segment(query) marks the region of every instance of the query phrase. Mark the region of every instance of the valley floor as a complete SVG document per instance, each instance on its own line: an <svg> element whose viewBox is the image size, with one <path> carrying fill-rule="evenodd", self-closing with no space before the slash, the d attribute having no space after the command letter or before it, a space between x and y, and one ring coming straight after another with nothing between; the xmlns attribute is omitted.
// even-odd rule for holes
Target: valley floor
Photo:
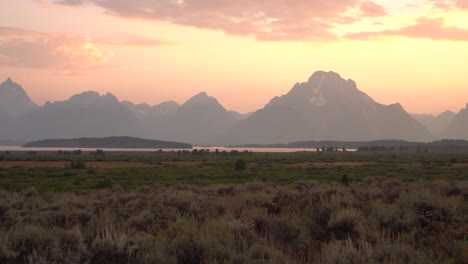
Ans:
<svg viewBox="0 0 468 264"><path fill-rule="evenodd" d="M111 153L85 153L65 155L61 153L4 153L0 162L0 263L465 263L468 258L468 180L466 164L468 160L467 153L406 153L402 152L358 153L262 153L233 153L218 155L211 153Z"/></svg>

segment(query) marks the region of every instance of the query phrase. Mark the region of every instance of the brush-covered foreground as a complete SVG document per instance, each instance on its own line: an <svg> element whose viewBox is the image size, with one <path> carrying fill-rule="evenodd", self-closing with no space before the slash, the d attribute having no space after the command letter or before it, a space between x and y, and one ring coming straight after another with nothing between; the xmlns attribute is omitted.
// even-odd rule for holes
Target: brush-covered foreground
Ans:
<svg viewBox="0 0 468 264"><path fill-rule="evenodd" d="M411 182L370 180L352 183L299 182L286 185L254 182L234 185L184 186L163 187L159 185L140 187L133 191L125 191L119 187L86 193L39 193L34 188L18 192L0 191L0 263L289 263L468 263L468 181L439 181Z"/></svg>

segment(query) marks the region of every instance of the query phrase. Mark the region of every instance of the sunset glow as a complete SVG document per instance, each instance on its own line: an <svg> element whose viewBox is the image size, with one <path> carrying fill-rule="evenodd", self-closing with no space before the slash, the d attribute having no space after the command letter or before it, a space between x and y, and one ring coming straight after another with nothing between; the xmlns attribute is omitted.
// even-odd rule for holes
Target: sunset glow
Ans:
<svg viewBox="0 0 468 264"><path fill-rule="evenodd" d="M64 100L77 93L88 90L114 94L121 100L153 105L170 99L182 103L202 90L217 98L226 108L242 112L249 112L262 108L272 97L286 93L296 82L306 81L312 73L318 70L334 71L357 82L359 88L381 103L388 104L399 102L411 113L437 113L447 110L457 111L466 105L468 98L468 2L463 0L421 0L417 1L389 0L362 1L358 0L236 1L193 0L168 1L58 0L0 0L0 81L10 77L22 85L35 102L42 104L48 101Z"/></svg>

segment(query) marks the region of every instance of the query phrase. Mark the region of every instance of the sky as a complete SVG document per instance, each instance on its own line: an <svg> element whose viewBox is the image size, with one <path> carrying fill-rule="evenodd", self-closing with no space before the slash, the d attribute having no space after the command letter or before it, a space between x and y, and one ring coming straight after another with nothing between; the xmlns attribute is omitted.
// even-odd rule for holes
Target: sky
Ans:
<svg viewBox="0 0 468 264"><path fill-rule="evenodd" d="M356 81L358 88L382 104L401 103L408 112L436 114L446 110L457 111L468 103L468 0L260 0L0 0L0 81L9 77L22 86L36 103L42 104L48 101L67 100L71 95L90 90L113 94L122 100L153 105L170 100L182 103L203 90L216 98L228 109L243 112L254 111L264 106L271 98L287 93L296 82L305 82L316 70L335 71L344 78Z"/></svg>

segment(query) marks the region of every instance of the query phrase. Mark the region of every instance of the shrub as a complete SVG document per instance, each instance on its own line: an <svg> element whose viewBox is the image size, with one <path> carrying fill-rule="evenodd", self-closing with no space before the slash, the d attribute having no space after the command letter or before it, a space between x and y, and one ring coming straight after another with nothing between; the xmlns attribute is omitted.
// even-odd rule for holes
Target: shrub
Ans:
<svg viewBox="0 0 468 264"><path fill-rule="evenodd" d="M247 169L247 165L244 159L238 159L235 163L234 167L236 171L241 172L246 170Z"/></svg>
<svg viewBox="0 0 468 264"><path fill-rule="evenodd" d="M348 188L336 183L308 183L285 185L266 183L250 183L243 185L192 186L180 185L171 187L145 186L133 191L125 191L119 186L87 193L41 193L33 189L24 189L19 192L0 191L0 263L222 263L454 263L464 263L467 258L466 242L468 211L465 198L467 191L466 185L463 181L457 185L459 190L452 191L453 186L445 182L386 182L368 181L360 183L352 183Z"/></svg>
<svg viewBox="0 0 468 264"><path fill-rule="evenodd" d="M99 181L98 181L95 186L96 189L102 189L111 188L113 185L112 181L109 179L104 179Z"/></svg>
<svg viewBox="0 0 468 264"><path fill-rule="evenodd" d="M75 263L86 262L90 255L79 230L75 229L69 231L61 229L46 229L42 227L34 225L28 225L17 228L11 235L10 241L12 249L17 253L16 260L27 259L35 260L33 262L41 262L48 263L52 262L59 263Z"/></svg>
<svg viewBox="0 0 468 264"><path fill-rule="evenodd" d="M249 249L248 256L251 260L254 260L250 263L287 263L284 258L282 252L276 249L260 243L256 243Z"/></svg>
<svg viewBox="0 0 468 264"><path fill-rule="evenodd" d="M374 247L372 255L372 259L377 263L422 263L431 263L430 259L422 253L416 250L410 246L405 244L399 243L380 242Z"/></svg>
<svg viewBox="0 0 468 264"><path fill-rule="evenodd" d="M357 209L351 208L344 209L340 209L332 214L328 222L328 226L335 236L339 239L345 238L349 236L354 237L358 235L355 228L360 218L360 213Z"/></svg>
<svg viewBox="0 0 468 264"><path fill-rule="evenodd" d="M332 242L327 244L322 248L321 253L321 263L338 264L350 264L367 263L371 263L371 259L372 249L371 245L365 241L361 240L355 243L350 238L343 240L336 240Z"/></svg>
<svg viewBox="0 0 468 264"><path fill-rule="evenodd" d="M296 227L289 223L288 221L284 220L280 220L272 223L271 222L270 229L270 233L275 241L278 241L281 245L286 246L291 246L295 244L296 244L297 240L298 239L300 234L300 230Z"/></svg>
<svg viewBox="0 0 468 264"><path fill-rule="evenodd" d="M203 263L203 257L204 251L200 244L192 237L183 238L177 241L174 248L174 253L177 260L177 263L182 264L198 264Z"/></svg>

